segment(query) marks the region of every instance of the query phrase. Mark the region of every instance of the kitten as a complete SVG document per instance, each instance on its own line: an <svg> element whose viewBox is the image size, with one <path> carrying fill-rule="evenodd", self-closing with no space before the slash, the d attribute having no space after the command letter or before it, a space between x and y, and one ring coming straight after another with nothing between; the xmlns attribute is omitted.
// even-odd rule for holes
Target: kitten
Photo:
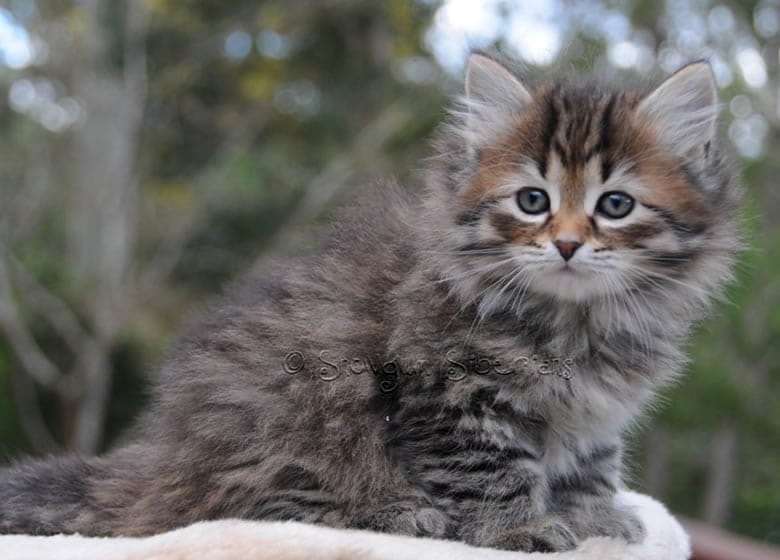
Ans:
<svg viewBox="0 0 780 560"><path fill-rule="evenodd" d="M419 200L383 183L337 221L322 254L252 274L201 326L184 337L161 373L152 404L132 443L97 458L69 457L17 464L0 473L0 532L147 535L201 520L221 518L284 519L397 533L458 539L472 544L518 550L566 551L588 536L603 535L641 541L644 528L630 511L621 511L611 500L621 484L621 436L656 391L674 379L684 360L681 349L691 328L729 277L738 244L736 213L740 192L716 143L716 89L708 63L689 64L648 95L580 83L558 83L529 90L501 64L476 53L469 58L462 107L440 134Z"/></svg>

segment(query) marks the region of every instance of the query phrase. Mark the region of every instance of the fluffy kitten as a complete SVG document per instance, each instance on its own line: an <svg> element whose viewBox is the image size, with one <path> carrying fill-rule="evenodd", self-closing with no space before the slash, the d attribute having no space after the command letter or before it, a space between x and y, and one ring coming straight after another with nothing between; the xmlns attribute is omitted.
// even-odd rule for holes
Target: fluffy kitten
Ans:
<svg viewBox="0 0 780 560"><path fill-rule="evenodd" d="M500 64L482 55L470 56L462 108L441 132L419 201L384 183L337 221L323 254L254 274L198 328L183 338L162 370L152 406L143 419L134 442L98 458L72 457L16 464L0 473L0 532L142 535L214 518L289 519L345 527L459 539L479 545L526 550L565 550L593 534L640 540L644 529L630 511L619 511L611 499L621 484L621 435L656 390L674 378L684 359L680 349L692 326L727 279L738 243L735 222L739 191L715 142L716 88L707 63L687 65L649 95L580 83L558 83L529 90Z"/></svg>

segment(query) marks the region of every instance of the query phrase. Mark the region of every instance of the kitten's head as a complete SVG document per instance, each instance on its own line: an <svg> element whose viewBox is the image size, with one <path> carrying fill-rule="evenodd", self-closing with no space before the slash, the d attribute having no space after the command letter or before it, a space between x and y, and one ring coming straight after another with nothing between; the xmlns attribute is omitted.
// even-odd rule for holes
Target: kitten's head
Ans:
<svg viewBox="0 0 780 560"><path fill-rule="evenodd" d="M439 141L439 154L431 165L428 231L433 240L432 252L457 291L491 309L510 307L527 293L545 294L563 300L584 302L612 297L626 290L672 289L685 285L704 293L720 286L729 272L736 243L734 215L739 193L716 145L717 92L710 67L705 61L685 66L649 95L634 91L616 91L585 83L557 83L530 90L500 63L476 53L469 58L461 107Z"/></svg>

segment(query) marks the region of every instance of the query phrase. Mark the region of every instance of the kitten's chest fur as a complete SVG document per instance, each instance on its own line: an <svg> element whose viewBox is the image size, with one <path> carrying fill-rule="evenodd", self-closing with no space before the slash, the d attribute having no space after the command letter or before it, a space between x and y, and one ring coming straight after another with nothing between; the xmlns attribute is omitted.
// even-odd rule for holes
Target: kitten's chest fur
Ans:
<svg viewBox="0 0 780 560"><path fill-rule="evenodd" d="M413 481L424 489L440 507L464 522L490 509L510 508L519 498L542 507L551 499L550 491L559 481L577 477L590 456L620 447L620 435L658 386L673 375L679 362L678 349L661 325L643 323L641 332L619 317L603 317L593 309L559 308L531 301L521 314L508 314L482 319L461 312L454 320L442 297L428 292L423 302L413 303L399 312L406 328L398 329L391 343L391 353L405 357L400 369L411 368L414 374L400 378L396 406L387 417L390 445ZM432 364L429 369L414 369L418 363Z"/></svg>
<svg viewBox="0 0 780 560"><path fill-rule="evenodd" d="M534 417L546 423L555 433L589 439L620 432L653 393L674 378L683 360L679 347L687 334L687 327L664 320L663 302L647 301L658 306L639 319L640 308L622 308L619 301L603 307L566 305L543 299L530 298L519 308L482 318L477 311L461 308L439 289L419 289L420 283L411 282L418 289L404 293L395 314L396 324L389 338L387 352L391 359L400 361L401 371L414 373L403 383L407 389L404 399L425 399L441 407L453 406L463 410L485 410L485 421L501 420L512 423L518 415ZM489 402L472 403L475 394L485 395L488 390L492 395Z"/></svg>
<svg viewBox="0 0 780 560"><path fill-rule="evenodd" d="M518 502L527 504L519 509L545 511L554 498L551 491L558 481L578 477L581 461L597 449L619 446L618 434L611 430L596 433L585 425L582 430L568 431L557 423L534 412L524 403L519 407L514 406L507 391L478 379L442 395L444 406L426 404L422 399L411 399L390 418L390 430L397 445L391 447L403 465L410 480L429 495L436 506L461 525L478 523L481 517L489 517L497 511L516 511Z"/></svg>

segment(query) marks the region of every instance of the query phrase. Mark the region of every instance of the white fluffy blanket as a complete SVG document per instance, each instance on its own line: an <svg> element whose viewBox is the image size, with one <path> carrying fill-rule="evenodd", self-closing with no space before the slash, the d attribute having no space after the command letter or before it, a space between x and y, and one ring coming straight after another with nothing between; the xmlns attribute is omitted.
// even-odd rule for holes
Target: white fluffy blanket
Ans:
<svg viewBox="0 0 780 560"><path fill-rule="evenodd" d="M631 492L623 492L616 498L634 510L643 520L648 531L644 543L632 545L608 538L591 538L582 543L575 551L550 554L535 553L528 554L476 548L450 541L405 537L351 530L340 530L291 522L258 522L235 520L204 522L156 536L145 538L89 538L76 535L43 537L19 536L0 536L0 559L5 560L274 560L415 560L421 559L448 560L482 559L486 560L519 559L544 560L689 560L690 546L688 537L679 524L660 503L646 496Z"/></svg>

